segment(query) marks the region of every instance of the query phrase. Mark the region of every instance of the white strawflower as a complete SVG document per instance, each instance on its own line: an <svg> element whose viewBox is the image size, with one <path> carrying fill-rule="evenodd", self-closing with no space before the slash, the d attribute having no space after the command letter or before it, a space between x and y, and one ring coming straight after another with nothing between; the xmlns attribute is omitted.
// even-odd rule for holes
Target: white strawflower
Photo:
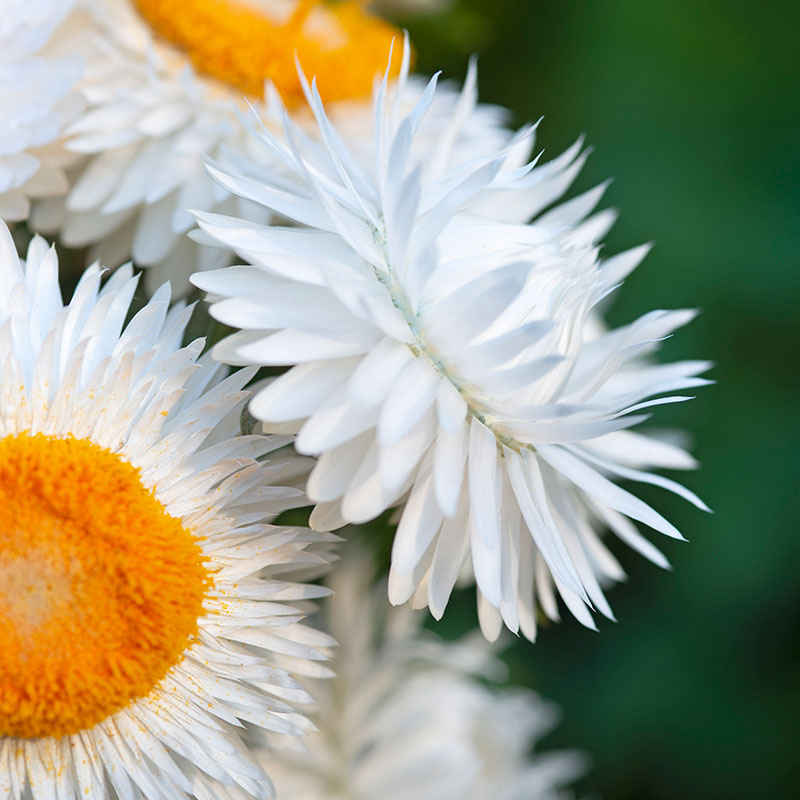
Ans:
<svg viewBox="0 0 800 800"><path fill-rule="evenodd" d="M82 64L79 57L61 56L47 48L52 36L70 9L71 0L4 0L0 17L0 166L0 220L21 221L28 217L31 199L48 197L65 193L68 187L64 168L71 161L68 155L56 142L65 126L80 109L80 98L71 90L81 74Z"/></svg>
<svg viewBox="0 0 800 800"><path fill-rule="evenodd" d="M302 502L302 492L290 486L303 466L275 451L286 439L236 435L250 369L221 380L219 368L200 356L202 341L180 346L191 308L178 305L170 309L167 285L124 326L138 281L123 267L101 287L101 270L94 265L83 274L68 305L62 304L55 251L38 238L32 240L24 263L19 260L6 226L0 227L0 574L0 798L209 798L212 785L258 798L272 797L271 781L249 754L240 735L244 724L283 734L301 734L311 726L289 703L310 700L293 676L326 672L318 646L329 641L299 623L302 614L289 603L320 595L320 588L288 581L282 577L319 559L306 549L321 536L303 528L277 527L268 523L278 512Z"/></svg>
<svg viewBox="0 0 800 800"><path fill-rule="evenodd" d="M295 750L264 750L261 762L274 779L278 796L284 800L495 800L547 800L572 796L563 789L585 770L585 760L578 752L539 752L538 740L554 726L558 716L556 708L526 689L490 689L484 679L502 677L503 669L480 636L449 643L420 629L420 616L406 608L391 609L382 597L386 589L370 590L368 583L374 568L366 558L349 554L335 573L330 584L335 593L324 605L327 628L340 643L335 652L336 677L311 689L320 706L314 720L319 730L301 740Z"/></svg>
<svg viewBox="0 0 800 800"><path fill-rule="evenodd" d="M658 564L667 561L633 526L631 518L678 539L679 532L652 508L612 481L619 478L655 483L705 508L694 493L649 471L650 467L693 468L694 460L678 447L626 429L645 419L644 408L687 398L665 394L707 383L695 376L709 365L696 360L656 366L638 358L695 315L693 311L654 311L619 329L603 331L595 308L644 257L646 246L600 261L596 242L614 220L609 211L587 217L600 198L604 185L539 215L564 192L583 162L579 144L543 167L523 163L534 133L527 128L499 151L467 159L450 148L471 121L472 95L468 92L435 149L415 142L435 95L435 78L410 114L401 115L403 78L393 96L382 86L375 99L374 160L367 170L350 154L326 116L315 87L308 90L326 148L315 147L288 118L284 142L264 130L254 133L292 175L210 169L226 188L300 224L294 227L265 227L218 215L197 214L204 239L216 238L252 264L194 276L194 283L213 297L212 316L242 330L217 347L216 356L231 363L295 366L254 397L250 411L269 425L299 429L297 449L321 457L308 482L308 494L317 504L311 525L323 529L367 521L394 505L404 505L393 548L389 595L394 604L413 598L440 618L459 573L470 563L478 585L481 626L494 639L502 624L535 638L536 598L549 618L558 619L554 588L581 623L595 627L587 605L613 617L599 585L624 574L598 535L605 526Z"/></svg>
<svg viewBox="0 0 800 800"><path fill-rule="evenodd" d="M190 272L223 266L231 255L218 249L199 248L184 235L194 224L189 209L223 212L266 223L270 216L263 208L232 196L208 176L203 160L244 154L271 169L271 160L242 129L235 115L246 108L246 96L268 116L280 116L281 98L301 126L317 129L304 101L295 66L295 57L324 77L323 93L354 139L363 138L371 117L369 97L375 79L384 71L389 44L398 31L368 13L357 2L325 3L320 1L274 0L253 4L232 0L210 3L205 0L80 0L79 11L69 19L69 37L88 55L87 75L81 85L89 109L69 128L68 149L87 158L66 199L40 205L32 218L37 231L58 233L68 247L92 246L92 255L111 267L132 258L139 267L153 267L144 277L149 292L168 278L177 292L187 291ZM487 120L471 137L498 129L494 113L485 114ZM443 120L452 114L453 94L439 103L437 112Z"/></svg>

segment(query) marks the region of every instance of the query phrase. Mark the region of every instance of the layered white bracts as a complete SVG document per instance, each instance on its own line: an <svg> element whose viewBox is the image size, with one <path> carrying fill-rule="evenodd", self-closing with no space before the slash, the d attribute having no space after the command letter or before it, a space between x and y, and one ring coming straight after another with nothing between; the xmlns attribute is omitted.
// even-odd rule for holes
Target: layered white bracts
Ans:
<svg viewBox="0 0 800 800"><path fill-rule="evenodd" d="M219 156L221 146L237 147L244 141L235 122L235 103L244 103L240 92L230 91L194 73L188 61L178 50L156 40L130 0L81 0L65 23L65 36L75 51L84 53L87 68L79 87L87 108L67 129L65 147L80 161L72 176L68 194L36 205L32 218L33 227L44 234L58 234L66 247L91 248L91 255L112 268L131 259L139 266L156 268L145 276L149 294L168 279L178 294L185 293L190 272L224 265L228 260L226 253L197 248L184 236L193 224L188 208L219 210L244 215L256 209L235 201L209 178L202 164L206 156Z"/></svg>
<svg viewBox="0 0 800 800"><path fill-rule="evenodd" d="M694 494L650 468L692 468L695 460L676 445L628 429L645 419L648 407L688 399L673 393L707 383L696 376L710 365L697 360L657 366L644 359L670 333L693 318L695 311L655 311L622 328L605 331L596 308L646 255L646 245L603 260L597 243L614 221L612 212L591 213L603 193L603 185L546 211L569 187L587 155L580 142L548 164L528 163L535 128L525 128L498 149L460 148L475 113L475 71L471 69L457 109L433 143L425 130L436 93L435 77L409 114L404 112L408 64L396 86L379 85L374 96L374 132L369 159L351 153L326 115L314 86L306 87L325 147L312 143L287 116L281 138L262 127L252 135L284 165L280 173L245 164L209 171L231 192L263 205L292 225L267 227L198 212L199 238L232 248L250 264L194 276L193 282L211 295L213 317L241 331L217 346L215 357L228 362L293 367L256 396L249 409L276 430L298 430L297 449L320 457L307 488L316 505L311 524L323 530L364 522L395 506L403 507L393 549L389 593L392 602L426 606L439 619L460 574L471 571L477 583L481 624L488 638L496 637L503 623L533 640L536 634L536 600L548 618L558 619L556 593L583 624L595 627L589 608L613 618L600 586L623 576L622 569L599 538L605 527L662 567L667 559L634 527L633 519L677 539L681 534L657 512L613 481L622 478L659 485L705 507Z"/></svg>
<svg viewBox="0 0 800 800"><path fill-rule="evenodd" d="M566 787L586 769L586 757L575 751L540 751L539 740L558 722L558 708L525 689L495 689L486 683L505 677L505 669L479 634L449 643L422 629L420 615L407 608L391 609L385 599L385 588L370 583L376 567L368 556L349 547L329 583L334 593L323 605L326 630L340 643L335 652L336 678L307 687L319 703L313 719L319 729L304 739L282 742L295 747L262 751L262 766L274 779L278 798L287 800L556 800L574 796Z"/></svg>
<svg viewBox="0 0 800 800"><path fill-rule="evenodd" d="M243 722L281 734L300 735L313 727L292 705L311 701L295 677L329 675L321 650L331 639L301 624L304 614L293 605L328 593L325 588L292 579L326 562L312 551L332 538L308 529L270 524L279 512L305 503L302 491L295 486L306 470L301 458L284 450L288 437L241 436L238 424L253 370L243 370L225 378L225 369L201 354L203 340L181 346L192 308L178 302L170 308L167 284L125 324L138 283L129 266L118 270L101 286L102 271L96 264L84 272L69 303L62 303L56 253L38 236L31 241L25 261L19 259L6 226L0 222L0 438L26 434L88 441L130 463L166 513L197 537L213 585L207 591L198 628L178 662L152 690L89 729L61 737L21 738L0 735L0 797L16 800L34 797L163 799L230 797L267 798L274 793L269 779L242 742ZM88 630L86 651L97 646ZM154 571L160 566L157 551L151 558ZM65 471L64 486L76 477Z"/></svg>
<svg viewBox="0 0 800 800"><path fill-rule="evenodd" d="M188 292L190 273L220 267L231 262L231 252L217 248L199 247L185 235L195 225L190 210L230 214L257 223L270 223L271 211L229 192L208 174L204 160L244 157L270 172L281 165L241 127L236 114L248 109L244 91L197 72L186 53L153 33L131 0L81 0L62 28L74 51L86 55L86 72L78 87L88 107L67 127L65 147L80 164L73 171L68 194L36 205L32 219L33 228L44 234L57 234L68 248L90 248L91 256L112 268L129 260L146 269L145 287L149 294L168 279L179 296ZM369 98L337 102L332 108L355 152L361 151L372 113ZM278 131L282 104L272 84L265 79L263 96L252 99L265 119ZM487 139L494 146L498 140L501 118L496 109L486 109L473 127L472 140ZM443 92L434 111L443 126L453 113L456 92ZM299 126L315 137L317 127L307 108L296 108L292 115ZM423 88L416 82L416 95Z"/></svg>
<svg viewBox="0 0 800 800"><path fill-rule="evenodd" d="M75 159L60 146L59 139L65 127L79 112L82 106L79 95L72 90L82 73L83 63L78 53L64 54L50 41L72 6L72 0L43 0L37 3L26 0L4 0L0 21L0 182L0 219L12 222L26 220L31 210L31 200L63 195L69 187L64 169Z"/></svg>

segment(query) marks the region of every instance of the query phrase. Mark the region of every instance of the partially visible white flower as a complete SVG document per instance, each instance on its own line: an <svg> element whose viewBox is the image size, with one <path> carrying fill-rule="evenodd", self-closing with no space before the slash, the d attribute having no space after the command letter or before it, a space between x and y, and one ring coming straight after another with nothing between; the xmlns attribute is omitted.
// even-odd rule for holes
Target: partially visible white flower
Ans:
<svg viewBox="0 0 800 800"><path fill-rule="evenodd" d="M331 105L334 116L345 126L357 152L372 115L369 95L373 77L383 72L393 29L359 10L345 26L338 21L348 3L263 2L260 7L248 6L246 21L241 22L243 4L128 0L80 0L79 10L69 20L70 35L88 55L87 73L81 87L89 108L69 129L68 149L86 158L66 199L39 205L32 218L37 231L57 233L68 247L92 247L92 255L111 267L132 259L137 266L148 267L144 279L149 292L169 278L176 292L187 292L189 273L219 267L230 261L230 252L197 246L185 236L194 223L189 210L218 211L265 224L272 217L264 208L232 195L208 176L203 160L242 155L262 164L265 170L282 169L282 165L245 134L235 115L246 109L245 88L215 77L212 71L241 55L254 57L243 69L250 86L247 94L268 118L278 117L282 108L278 92L283 91L296 122L316 136L316 125L308 109L292 93L296 80L295 58L298 41L293 29L280 30L301 7L310 11L300 32L309 41L333 39L335 63L325 77L331 90L344 95ZM156 19L172 15L175 30L198 30L195 50L187 51L154 33L140 7ZM269 38L259 44L246 23L273 20ZM341 62L343 57L365 71L351 88ZM497 130L496 114L486 113L487 124L478 126L472 137ZM453 99L443 95L435 112L444 120L452 113ZM260 75L256 55L271 58ZM205 15L219 16L215 28ZM376 55L372 38L381 42Z"/></svg>
<svg viewBox="0 0 800 800"><path fill-rule="evenodd" d="M375 566L362 554L348 553L329 583L335 594L324 605L327 629L340 644L334 651L335 677L310 689L320 705L314 720L319 730L300 741L293 750L262 751L262 763L275 782L278 797L284 800L543 800L572 796L562 790L585 770L585 759L576 752L539 752L538 740L554 726L558 716L556 708L526 689L491 689L484 680L503 676L503 669L482 637L473 636L450 643L420 629L420 616L407 608L391 609L385 601L385 587L370 588Z"/></svg>
<svg viewBox="0 0 800 800"><path fill-rule="evenodd" d="M48 43L70 9L73 0L4 0L0 21L0 159L0 219L12 222L26 219L30 211L30 200L66 193L68 186L64 170L71 160L68 154L56 143L66 125L80 109L80 97L72 91L82 71L81 59L48 52Z"/></svg>
<svg viewBox="0 0 800 800"><path fill-rule="evenodd" d="M474 73L457 110L433 147L417 138L435 101L435 78L410 114L403 114L404 79L390 93L384 83L375 98L374 160L366 169L339 138L313 86L307 90L326 148L315 147L287 118L285 141L264 130L253 132L284 163L292 178L241 165L240 171L210 169L226 188L298 223L300 227L263 227L220 215L197 214L204 241L219 240L252 264L194 276L194 283L211 294L213 317L242 331L216 347L215 356L230 363L296 365L253 399L250 411L268 424L299 430L297 448L320 457L307 488L317 504L311 525L324 529L367 521L394 505L404 506L394 542L389 588L391 602L412 601L441 617L458 574L470 565L478 585L480 622L488 637L497 637L502 624L535 638L536 600L550 619L559 619L556 591L580 622L594 628L590 607L613 619L600 585L624 576L621 567L599 538L605 527L659 565L667 561L632 525L634 519L676 539L680 533L652 508L613 481L620 478L659 485L705 508L691 491L648 470L652 467L690 469L696 462L682 449L628 429L646 418L645 408L686 399L671 393L707 383L695 376L709 366L700 360L657 366L640 358L696 314L692 311L653 311L627 326L605 332L596 307L646 255L646 245L601 261L597 243L615 219L610 211L592 214L605 184L546 211L565 191L582 165L581 142L543 167L525 163L534 135L527 128L496 152L454 153L453 144L472 123Z"/></svg>
<svg viewBox="0 0 800 800"><path fill-rule="evenodd" d="M191 307L170 304L167 284L126 323L137 284L130 267L120 269L103 284L97 265L84 272L69 303L62 303L55 250L35 237L21 263L5 224L0 225L0 597L0 797L19 800L33 797L150 800L214 797L217 785L254 799L272 797L271 783L246 748L241 736L245 724L292 736L308 731L310 724L292 705L311 701L295 677L328 674L320 648L330 640L303 625L296 605L327 591L298 581L301 571L323 564L313 548L331 538L308 530L271 524L277 513L303 503L303 492L293 486L306 469L296 456L281 453L287 437L240 436L239 421L252 369L229 376L202 353L203 340L181 346Z"/></svg>

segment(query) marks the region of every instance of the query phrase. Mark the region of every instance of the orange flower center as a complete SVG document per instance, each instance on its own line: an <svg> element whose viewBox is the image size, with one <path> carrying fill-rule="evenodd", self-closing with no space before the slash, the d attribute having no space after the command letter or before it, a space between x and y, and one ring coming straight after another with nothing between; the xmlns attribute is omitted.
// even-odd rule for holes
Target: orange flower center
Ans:
<svg viewBox="0 0 800 800"><path fill-rule="evenodd" d="M212 584L197 541L142 484L137 470L118 456L86 440L23 435L0 438L0 735L26 738L69 735L90 728L152 690L180 658L197 629L207 588Z"/></svg>
<svg viewBox="0 0 800 800"><path fill-rule="evenodd" d="M371 90L375 76L385 70L392 40L398 39L393 55L392 74L398 74L400 63L400 33L389 24L366 13L361 2L346 0L334 4L313 0L298 0L289 6L290 14L279 15L280 7L286 8L286 0L271 0L272 14L254 7L255 0L134 0L135 5L152 30L186 53L197 71L215 78L255 96L262 96L265 78L272 80L287 106L295 106L304 101L295 61L296 56L308 77L316 76L321 96L326 102L367 96Z"/></svg>

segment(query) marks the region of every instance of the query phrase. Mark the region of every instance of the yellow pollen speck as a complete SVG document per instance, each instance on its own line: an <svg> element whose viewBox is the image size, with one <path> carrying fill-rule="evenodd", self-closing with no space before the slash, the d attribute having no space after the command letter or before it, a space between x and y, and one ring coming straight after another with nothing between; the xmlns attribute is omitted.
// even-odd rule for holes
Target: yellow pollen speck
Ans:
<svg viewBox="0 0 800 800"><path fill-rule="evenodd" d="M284 19L273 18L244 0L134 0L135 5L152 30L187 54L196 70L233 86L250 95L262 96L265 78L271 80L288 107L304 102L295 62L296 55L306 75L316 76L321 96L327 102L369 95L376 75L385 71L392 40L397 40L392 61L392 76L400 71L400 31L364 11L362 2L347 0L333 4L314 0L298 0L293 12Z"/></svg>
<svg viewBox="0 0 800 800"><path fill-rule="evenodd" d="M151 691L181 657L196 629L207 589L212 584L197 541L142 484L137 470L113 453L85 440L23 435L0 438L0 704L0 735L25 738L69 735L89 728Z"/></svg>

